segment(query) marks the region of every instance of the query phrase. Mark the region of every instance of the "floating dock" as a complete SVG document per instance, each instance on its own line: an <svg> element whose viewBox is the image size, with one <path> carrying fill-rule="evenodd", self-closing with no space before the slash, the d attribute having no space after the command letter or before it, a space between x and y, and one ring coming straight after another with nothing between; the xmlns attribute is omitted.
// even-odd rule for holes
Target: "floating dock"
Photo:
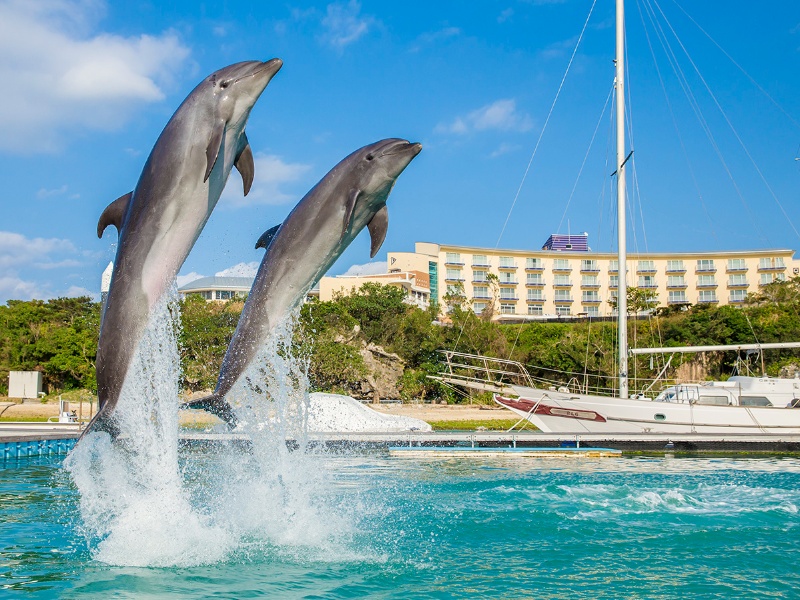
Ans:
<svg viewBox="0 0 800 600"><path fill-rule="evenodd" d="M550 458L593 458L622 457L622 450L603 448L554 447L506 448L494 447L432 446L414 447L400 446L389 447L389 455L416 458L430 458L499 457Z"/></svg>
<svg viewBox="0 0 800 600"><path fill-rule="evenodd" d="M421 452L420 456L440 455L467 456L475 455L486 456L573 456L601 452L613 452L615 456L639 452L646 453L800 453L800 435L668 434L565 434L550 434L533 431L442 431L414 432L349 432L309 433L307 443L312 447L335 450L381 450L411 456L410 450ZM80 434L78 424L40 423L1 423L0 428L0 459L65 454L73 447ZM246 449L252 444L246 434L182 430L179 440L181 446L239 445ZM289 446L298 446L297 440L286 440Z"/></svg>

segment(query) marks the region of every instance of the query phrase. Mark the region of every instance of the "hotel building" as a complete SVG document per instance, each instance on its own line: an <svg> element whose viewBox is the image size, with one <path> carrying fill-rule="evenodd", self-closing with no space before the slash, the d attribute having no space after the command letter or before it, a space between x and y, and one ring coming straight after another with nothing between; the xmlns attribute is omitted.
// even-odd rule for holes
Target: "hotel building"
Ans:
<svg viewBox="0 0 800 600"><path fill-rule="evenodd" d="M588 235L552 235L539 251L506 250L417 242L413 253L388 252L389 273L415 271L429 274L430 297L443 305L446 293L462 293L477 314L494 303L494 313L498 320L555 316L611 316L614 310L608 301L618 293L620 279L616 253L591 252L588 246ZM794 260L794 251L786 249L718 252L666 253L629 253L627 260L627 285L654 292L654 307L705 303L719 305L743 303L747 295L774 281L787 279L800 273L800 261Z"/></svg>

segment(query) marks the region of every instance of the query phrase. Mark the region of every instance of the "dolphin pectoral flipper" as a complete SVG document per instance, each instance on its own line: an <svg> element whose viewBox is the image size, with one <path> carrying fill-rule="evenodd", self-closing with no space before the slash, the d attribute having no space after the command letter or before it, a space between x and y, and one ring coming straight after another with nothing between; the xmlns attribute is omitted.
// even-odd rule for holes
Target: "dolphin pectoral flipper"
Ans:
<svg viewBox="0 0 800 600"><path fill-rule="evenodd" d="M133 192L130 192L117 199L107 206L101 215L98 222L97 231L98 238L102 238L104 231L108 225L114 225L120 233L123 221Z"/></svg>
<svg viewBox="0 0 800 600"><path fill-rule="evenodd" d="M180 408L189 409L202 409L215 415L226 422L230 428L235 428L237 424L237 419L232 408L222 395L215 393L209 396L182 404Z"/></svg>
<svg viewBox="0 0 800 600"><path fill-rule="evenodd" d="M214 126L212 131L206 151L207 161L207 165L204 177L203 182L207 181L216 163L223 140L223 136L225 129L225 121L220 119Z"/></svg>
<svg viewBox="0 0 800 600"><path fill-rule="evenodd" d="M343 221L342 238L346 236L355 209L356 203L361 190L353 189L346 200L345 209L345 213Z"/></svg>
<svg viewBox="0 0 800 600"><path fill-rule="evenodd" d="M241 134L245 141L245 144L242 150L236 158L234 165L241 175L243 182L244 196L247 196L251 188L254 178L254 173L255 169L254 164L254 160L251 148L244 134Z"/></svg>
<svg viewBox="0 0 800 600"><path fill-rule="evenodd" d="M377 211L367 226L371 237L371 247L370 258L374 258L385 240L388 228L388 210L385 204L379 211Z"/></svg>
<svg viewBox="0 0 800 600"><path fill-rule="evenodd" d="M255 247L256 249L261 248L267 248L278 231L281 225L280 224L271 228L264 233L258 240Z"/></svg>

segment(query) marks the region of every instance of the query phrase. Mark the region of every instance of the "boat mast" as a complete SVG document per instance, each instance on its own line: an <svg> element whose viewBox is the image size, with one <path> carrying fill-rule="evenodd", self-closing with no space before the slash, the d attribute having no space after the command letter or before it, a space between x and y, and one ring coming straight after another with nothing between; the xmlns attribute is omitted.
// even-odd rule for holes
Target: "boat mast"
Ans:
<svg viewBox="0 0 800 600"><path fill-rule="evenodd" d="M626 220L625 121L625 96L624 73L625 38L624 23L624 0L616 0L616 105L617 109L616 122L617 191L618 241L618 296L617 301L618 323L618 348L619 398L628 398L628 353L627 330L627 275L626 252Z"/></svg>

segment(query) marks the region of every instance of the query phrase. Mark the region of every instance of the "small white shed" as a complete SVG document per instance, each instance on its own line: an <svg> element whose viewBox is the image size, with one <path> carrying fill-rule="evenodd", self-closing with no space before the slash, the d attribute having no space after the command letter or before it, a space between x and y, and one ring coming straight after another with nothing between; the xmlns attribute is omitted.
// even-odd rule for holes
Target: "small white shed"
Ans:
<svg viewBox="0 0 800 600"><path fill-rule="evenodd" d="M42 373L39 371L10 371L9 376L9 398L18 399L36 399L42 391Z"/></svg>

